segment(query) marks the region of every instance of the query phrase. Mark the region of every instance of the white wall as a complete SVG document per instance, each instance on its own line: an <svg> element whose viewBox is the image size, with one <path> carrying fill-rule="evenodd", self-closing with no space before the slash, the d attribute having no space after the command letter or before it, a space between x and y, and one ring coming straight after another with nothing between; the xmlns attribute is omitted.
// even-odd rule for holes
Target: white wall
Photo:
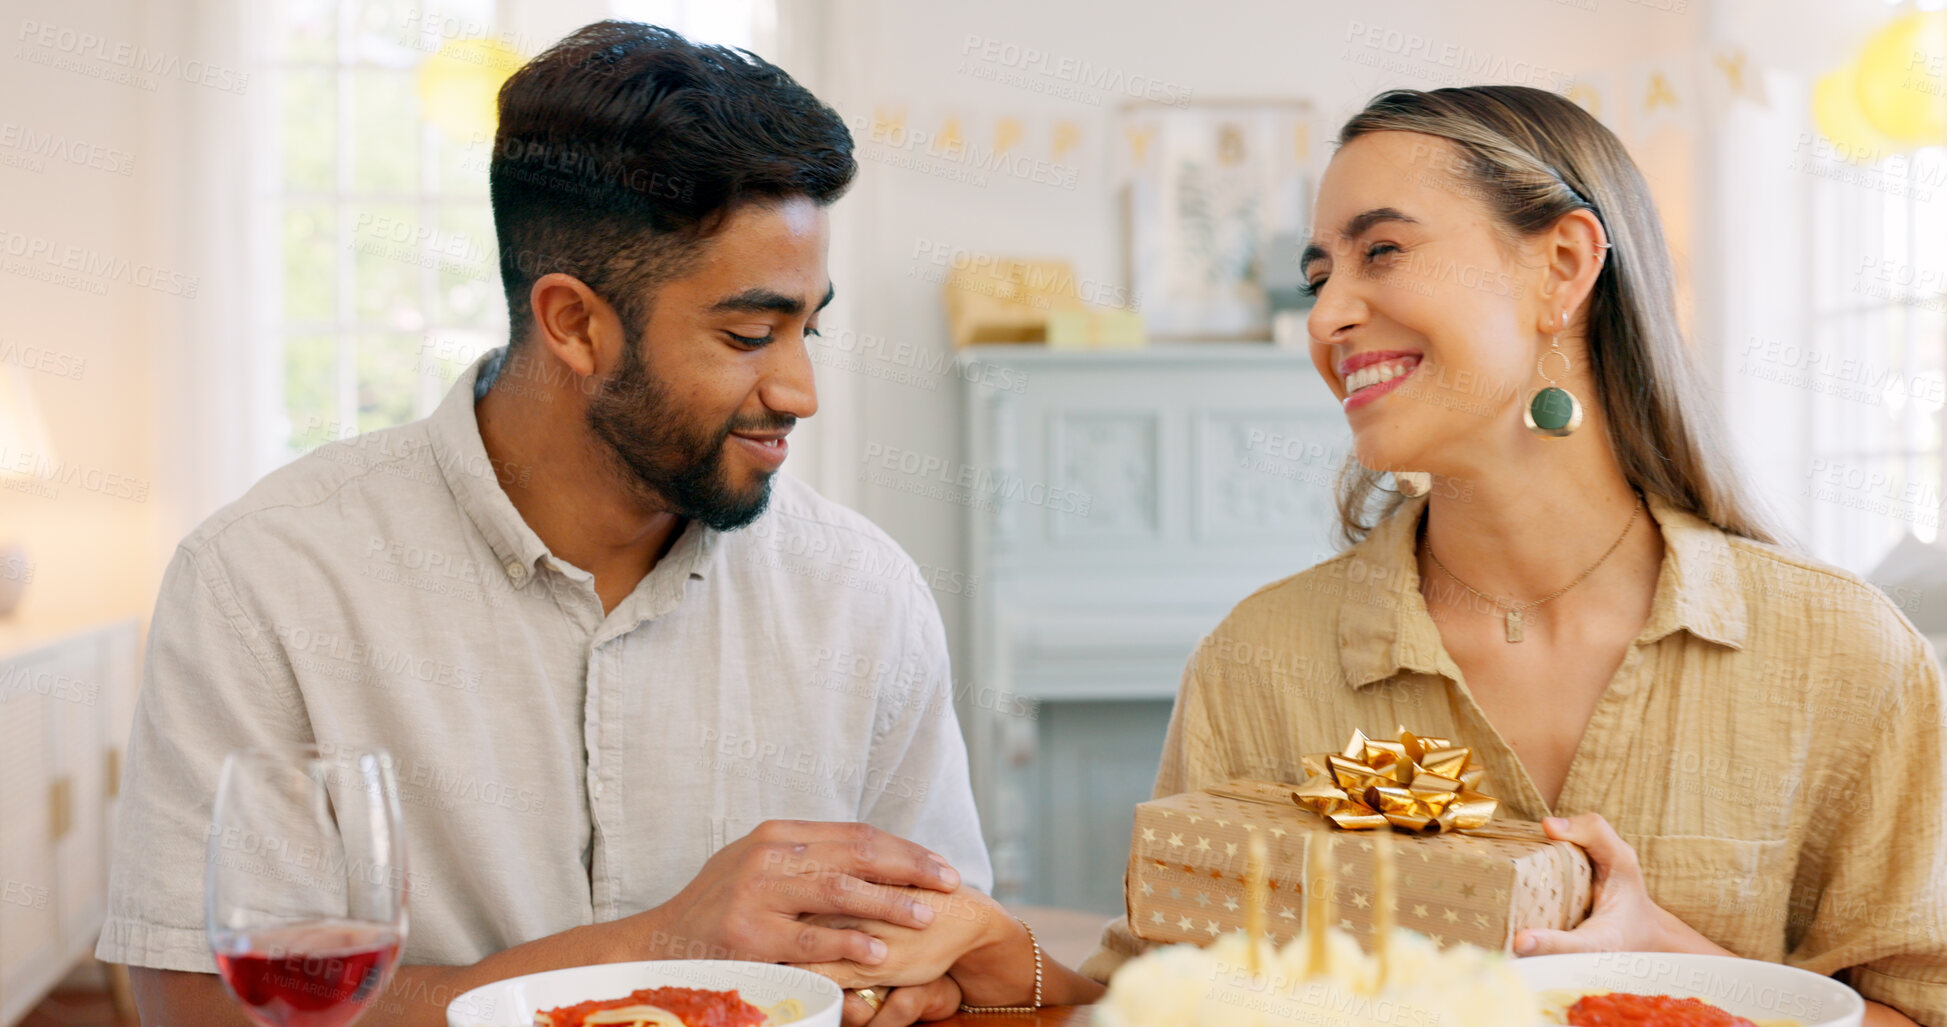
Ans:
<svg viewBox="0 0 1947 1027"><path fill-rule="evenodd" d="M160 363L152 328L182 298L151 286L155 268L170 274L197 273L153 233L151 192L165 170L149 130L158 104L195 86L155 73L128 84L105 77L128 71L97 54L145 44L140 0L21 0L0 17L5 49L0 54L0 262L0 357L27 380L46 419L58 467L56 481L35 483L31 490L0 488L0 539L21 542L34 565L20 617L67 622L114 614L146 613L152 603L158 563L155 526L167 499L159 473L153 377ZM19 366L31 347L36 366L79 369L74 377ZM43 364L41 350L63 359ZM102 42L84 45L84 33Z"/></svg>

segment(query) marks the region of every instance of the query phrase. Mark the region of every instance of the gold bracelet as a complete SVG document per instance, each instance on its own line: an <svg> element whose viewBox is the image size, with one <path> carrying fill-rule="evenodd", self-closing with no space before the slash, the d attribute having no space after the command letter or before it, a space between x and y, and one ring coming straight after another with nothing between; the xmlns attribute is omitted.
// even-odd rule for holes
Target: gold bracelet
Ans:
<svg viewBox="0 0 1947 1027"><path fill-rule="evenodd" d="M989 1006L977 1007L962 1002L959 1007L959 1012L967 1014L1023 1014L1037 1012L1043 1005L1043 963L1042 954L1031 928L1024 920L1017 920L1028 934L1034 959L1034 981L1033 1004L1026 1006Z"/></svg>

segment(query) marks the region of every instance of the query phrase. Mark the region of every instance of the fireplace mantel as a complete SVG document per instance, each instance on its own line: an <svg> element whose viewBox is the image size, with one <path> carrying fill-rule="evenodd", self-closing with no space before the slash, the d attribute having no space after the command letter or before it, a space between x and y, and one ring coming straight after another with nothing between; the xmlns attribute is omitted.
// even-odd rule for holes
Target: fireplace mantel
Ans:
<svg viewBox="0 0 1947 1027"><path fill-rule="evenodd" d="M975 786L996 865L998 898L1114 912L1118 907L1133 803L1149 795L1162 734L1185 660L1199 639L1251 590L1317 562L1333 551L1333 481L1349 437L1336 401L1318 380L1306 352L1262 343L1193 343L1126 351L1056 351L1037 346L978 346L961 351L958 368L965 396L962 427L968 464L987 480L966 541L966 566L984 585L972 605L962 716L969 736Z"/></svg>

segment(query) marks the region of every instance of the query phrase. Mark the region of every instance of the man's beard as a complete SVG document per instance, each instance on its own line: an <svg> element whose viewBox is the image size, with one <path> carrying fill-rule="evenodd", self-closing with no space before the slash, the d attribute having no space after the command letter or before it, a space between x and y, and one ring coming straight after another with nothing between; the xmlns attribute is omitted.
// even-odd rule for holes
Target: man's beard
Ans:
<svg viewBox="0 0 1947 1027"><path fill-rule="evenodd" d="M741 424L734 418L717 430L689 423L668 388L650 374L633 338L625 340L622 363L591 399L586 416L591 433L610 452L612 468L634 494L720 531L736 530L750 523L766 510L773 474L763 470L757 483L740 489L729 481L724 456L725 444L734 430L767 431L790 428L797 419L783 414Z"/></svg>

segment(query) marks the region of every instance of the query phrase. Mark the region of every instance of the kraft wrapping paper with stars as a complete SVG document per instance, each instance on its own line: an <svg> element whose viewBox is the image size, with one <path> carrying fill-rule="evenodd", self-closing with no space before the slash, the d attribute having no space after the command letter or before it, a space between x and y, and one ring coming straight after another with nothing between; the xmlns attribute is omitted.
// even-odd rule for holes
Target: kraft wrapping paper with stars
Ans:
<svg viewBox="0 0 1947 1027"><path fill-rule="evenodd" d="M1243 929L1246 861L1251 833L1263 834L1267 843L1269 888L1268 934L1283 945L1305 927L1304 881L1308 846L1327 831L1335 834L1335 908L1339 927L1352 933L1369 951L1372 945L1372 831L1345 831L1293 803L1291 785L1236 780L1212 789L1153 800L1136 806L1130 863L1124 886L1133 933L1151 942L1207 944L1226 932ZM1425 934L1441 947L1461 942L1507 951L1517 930L1528 927L1568 929L1587 917L1592 895L1592 866L1580 846L1548 839L1538 823L1500 818L1470 832L1426 836L1394 832L1397 874L1396 924Z"/></svg>

